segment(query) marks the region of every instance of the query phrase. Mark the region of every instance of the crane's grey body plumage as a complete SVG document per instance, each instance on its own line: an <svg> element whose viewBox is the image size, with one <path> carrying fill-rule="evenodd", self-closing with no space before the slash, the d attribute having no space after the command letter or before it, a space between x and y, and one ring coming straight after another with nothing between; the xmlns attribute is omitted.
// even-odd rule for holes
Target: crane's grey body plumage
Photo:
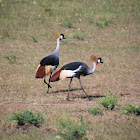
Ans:
<svg viewBox="0 0 140 140"><path fill-rule="evenodd" d="M90 74L90 70L91 70L88 66L88 65L82 62L73 62L68 64L67 64L60 69L63 70L75 70L79 68L79 66L81 66L80 70L76 72L76 77L78 77L82 75L83 76L89 75Z"/></svg>
<svg viewBox="0 0 140 140"><path fill-rule="evenodd" d="M61 70L73 70L73 71L79 68L80 67L82 67L78 70L80 71L77 71L74 77L78 78L81 88L86 95L89 100L90 100L89 96L88 96L83 87L81 83L80 76L85 76L91 74L90 72L91 70L88 66L88 65L82 62L75 62L67 64L60 69ZM72 76L69 84L68 93L67 100L69 100L69 93L72 81L73 77Z"/></svg>
<svg viewBox="0 0 140 140"><path fill-rule="evenodd" d="M74 62L64 65L60 70L53 74L52 79L51 77L51 82L56 82L54 81L62 80L66 78L71 78L68 89L68 93L67 100L69 100L69 93L71 86L71 82L72 84L73 77L76 77L79 81L81 88L86 95L89 100L90 100L89 96L88 96L83 87L81 83L80 76L84 76L89 75L95 72L96 68L96 65L98 65L98 63L103 63L101 58L98 58L94 56L92 57L93 63L93 67L91 70L88 66L88 65L82 62Z"/></svg>

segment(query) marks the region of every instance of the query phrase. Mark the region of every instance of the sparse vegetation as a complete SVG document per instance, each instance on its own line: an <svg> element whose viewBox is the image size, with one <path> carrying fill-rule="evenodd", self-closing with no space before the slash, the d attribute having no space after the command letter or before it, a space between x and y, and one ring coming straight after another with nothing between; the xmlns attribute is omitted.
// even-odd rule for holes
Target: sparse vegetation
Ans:
<svg viewBox="0 0 140 140"><path fill-rule="evenodd" d="M79 34L74 34L73 37L74 39L83 40L84 40L85 36L83 33L77 33Z"/></svg>
<svg viewBox="0 0 140 140"><path fill-rule="evenodd" d="M97 102L104 106L105 108L109 110L113 110L118 101L118 98L114 96L112 95L114 94L109 94L111 95L107 95L106 97L103 97L97 100Z"/></svg>
<svg viewBox="0 0 140 140"><path fill-rule="evenodd" d="M33 43L34 42L38 42L36 38L37 37L32 36Z"/></svg>
<svg viewBox="0 0 140 140"><path fill-rule="evenodd" d="M59 119L59 123L60 131L58 133L63 139L68 140L83 140L87 138L85 138L86 132L88 129L88 127L87 122L86 124L83 120L83 118L81 115L80 124L73 121L68 118L63 119Z"/></svg>
<svg viewBox="0 0 140 140"><path fill-rule="evenodd" d="M25 140L40 139L44 140L53 138L56 139L56 133L60 128L54 123L58 117L63 117L63 113L67 113L73 124L80 126L79 115L82 114L84 120L88 121L88 129L85 136L90 140L106 140L110 139L117 140L136 140L140 138L140 125L139 116L135 115L126 115L118 112L118 108L130 104L140 105L139 86L139 79L140 75L139 70L140 36L139 32L140 26L139 22L140 12L140 0L90 0L0 0L0 74L0 139L5 140ZM85 89L94 102L88 101L83 92L80 90L78 81L73 80L70 93L72 101L66 103L67 89L69 79L51 84L50 94L46 94L47 85L44 84L42 79L35 79L34 77L37 66L42 58L52 53L56 46L56 41L52 36L56 33L63 33L67 39L62 41L60 45L60 64L57 70L67 63L77 61L87 63L90 68L93 66L89 58L90 55L95 55L103 59L103 65L98 65L94 74L87 77L83 77L82 83ZM44 117L44 113L48 113L48 119L43 122L39 128L34 126L32 123L30 127L25 125L17 127L15 121L8 120L13 112L22 113L30 108L34 112L40 112ZM113 105L107 102L107 108L111 109L115 106L113 112L104 108L103 115L90 115L87 109L97 105L96 98L102 95L106 96L108 93L104 87L111 89L112 93L120 93L119 101ZM67 127L60 129L67 133ZM81 41L81 34L83 34L84 41ZM120 110L126 113L132 111ZM58 134L58 139L63 137ZM73 35L79 36L73 39ZM49 77L49 76L46 77L46 81ZM139 114L137 109L137 114Z"/></svg>
<svg viewBox="0 0 140 140"><path fill-rule="evenodd" d="M18 57L16 55L10 54L12 55L4 55L3 58L9 61L9 63L13 64L17 61Z"/></svg>
<svg viewBox="0 0 140 140"><path fill-rule="evenodd" d="M140 106L136 105L132 105L130 104L125 106L121 109L123 110L122 113L127 114L135 113L133 114L137 115L140 115Z"/></svg>
<svg viewBox="0 0 140 140"><path fill-rule="evenodd" d="M109 22L106 18L107 17L101 17L96 20L96 25L99 27L103 28L107 26L108 26Z"/></svg>
<svg viewBox="0 0 140 140"><path fill-rule="evenodd" d="M2 31L1 39L9 38L10 36L9 32L7 30L3 30L5 31Z"/></svg>
<svg viewBox="0 0 140 140"><path fill-rule="evenodd" d="M62 27L69 28L74 28L73 21L72 23L71 19L67 19L64 21L65 22L61 24Z"/></svg>
<svg viewBox="0 0 140 140"><path fill-rule="evenodd" d="M89 108L88 111L90 113L94 115L102 114L102 110L98 107L91 107L93 108Z"/></svg>
<svg viewBox="0 0 140 140"><path fill-rule="evenodd" d="M16 123L20 126L25 125L33 125L39 127L44 121L44 117L40 114L38 113L36 116L31 110L27 110L22 113L13 113L13 117L12 115L11 120L14 120L18 122Z"/></svg>
<svg viewBox="0 0 140 140"><path fill-rule="evenodd" d="M53 12L50 8L45 8L45 12L46 12L48 16L52 16Z"/></svg>

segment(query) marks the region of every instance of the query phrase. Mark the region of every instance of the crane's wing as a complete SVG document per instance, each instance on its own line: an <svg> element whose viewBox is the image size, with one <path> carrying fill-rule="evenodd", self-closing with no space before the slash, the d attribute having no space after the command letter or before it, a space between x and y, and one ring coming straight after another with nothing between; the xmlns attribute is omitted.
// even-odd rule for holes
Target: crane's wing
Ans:
<svg viewBox="0 0 140 140"><path fill-rule="evenodd" d="M48 56L42 59L39 66L38 67L36 71L35 79L36 78L42 78L46 75L47 75L56 69L59 64L59 58L58 57L54 55L49 55L51 56Z"/></svg>
<svg viewBox="0 0 140 140"><path fill-rule="evenodd" d="M59 64L59 57L54 55L49 55L51 56L48 56L42 59L40 63L41 66L49 65L53 65L51 66L56 65L58 66Z"/></svg>
<svg viewBox="0 0 140 140"><path fill-rule="evenodd" d="M51 79L49 80L52 82L54 82L60 80L64 80L66 78L70 78L76 76L76 73L79 72L80 72L80 71L82 67L83 66L79 66L77 69L73 70L65 70L67 69L61 70L61 69L52 75Z"/></svg>

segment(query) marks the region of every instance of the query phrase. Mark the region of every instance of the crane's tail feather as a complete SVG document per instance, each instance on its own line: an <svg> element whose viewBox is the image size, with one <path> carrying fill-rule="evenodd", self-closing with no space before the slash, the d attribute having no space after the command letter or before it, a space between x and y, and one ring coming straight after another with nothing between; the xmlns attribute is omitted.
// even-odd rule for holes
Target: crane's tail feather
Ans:
<svg viewBox="0 0 140 140"><path fill-rule="evenodd" d="M49 65L43 66L39 65L36 72L35 78L42 78L46 75L47 75L52 72L53 68L51 65Z"/></svg>

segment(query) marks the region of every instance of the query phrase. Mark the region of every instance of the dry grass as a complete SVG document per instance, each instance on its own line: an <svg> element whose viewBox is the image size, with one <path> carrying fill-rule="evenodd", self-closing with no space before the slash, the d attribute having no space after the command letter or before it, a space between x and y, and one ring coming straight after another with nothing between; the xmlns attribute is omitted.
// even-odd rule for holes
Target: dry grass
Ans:
<svg viewBox="0 0 140 140"><path fill-rule="evenodd" d="M32 1L22 0L24 1L14 0L8 1L8 0L1 2L0 17L0 58L0 67L0 108L0 139L46 139L53 140L58 129L56 122L57 118L67 115L76 121L79 121L81 115L89 124L89 128L87 132L87 139L103 139L107 140L114 139L116 140L121 139L139 139L140 124L140 120L138 116L121 114L117 109L126 104L140 105L139 85L140 81L139 65L140 41L140 36L139 31L140 27L139 22L139 12L140 3L138 0L120 1L101 0L97 1L88 0L80 2L81 1L55 1L36 0L36 5ZM54 33L64 33L67 39L60 44L60 64L57 70L67 63L75 61L81 61L86 63L92 68L92 64L89 57L92 55L102 57L104 63L98 66L95 73L89 76L81 77L82 84L87 92L93 99L93 101L88 101L85 96L81 89L77 79L74 79L72 83L72 90L70 93L70 102L66 101L69 79L51 84L53 88L51 89L49 94L46 94L47 86L44 84L42 78L38 80L34 78L36 69L41 59L50 54L55 50L56 42L52 37ZM48 116L44 124L39 128L29 127L17 128L16 124L9 119L13 112L22 112L27 109L31 109L35 112L39 112ZM99 96L105 95L109 94L108 89L114 94L119 96L119 100L114 111L110 111L104 110L102 115L94 116L88 112L88 108L94 106L99 106L94 100ZM107 26L103 28L98 27L96 24L101 17L105 17L109 21ZM70 18L74 28L60 26ZM18 57L12 64L3 56L10 56L12 55ZM73 34L84 35L84 40L73 39Z"/></svg>

